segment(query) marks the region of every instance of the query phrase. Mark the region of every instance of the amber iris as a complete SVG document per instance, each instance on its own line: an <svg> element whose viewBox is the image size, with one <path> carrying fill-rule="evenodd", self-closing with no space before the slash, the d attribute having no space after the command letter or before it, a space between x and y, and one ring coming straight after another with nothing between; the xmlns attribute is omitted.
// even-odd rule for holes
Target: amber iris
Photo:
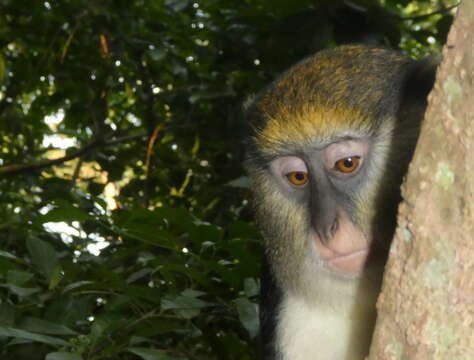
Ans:
<svg viewBox="0 0 474 360"><path fill-rule="evenodd" d="M356 156L352 157L349 157L338 160L335 164L335 169L343 173L351 173L355 171L359 167L360 161L360 157Z"/></svg>
<svg viewBox="0 0 474 360"><path fill-rule="evenodd" d="M286 176L289 182L293 185L298 186L302 186L306 184L309 180L309 176L307 172L297 171L296 171L286 174Z"/></svg>

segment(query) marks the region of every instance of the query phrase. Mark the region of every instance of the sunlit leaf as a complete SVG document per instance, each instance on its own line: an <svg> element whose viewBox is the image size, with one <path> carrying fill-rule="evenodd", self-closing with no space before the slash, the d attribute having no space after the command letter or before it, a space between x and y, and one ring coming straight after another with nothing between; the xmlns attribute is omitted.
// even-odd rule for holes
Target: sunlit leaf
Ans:
<svg viewBox="0 0 474 360"><path fill-rule="evenodd" d="M61 222L84 221L90 218L90 217L87 213L80 209L67 202L61 201L56 201L56 206L47 213L40 218L40 223L55 222Z"/></svg>

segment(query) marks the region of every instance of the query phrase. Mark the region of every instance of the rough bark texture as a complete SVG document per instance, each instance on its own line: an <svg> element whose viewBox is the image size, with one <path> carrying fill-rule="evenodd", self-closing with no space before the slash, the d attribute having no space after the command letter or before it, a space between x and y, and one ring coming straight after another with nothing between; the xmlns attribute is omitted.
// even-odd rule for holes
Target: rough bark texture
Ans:
<svg viewBox="0 0 474 360"><path fill-rule="evenodd" d="M369 359L474 360L474 90L474 0L464 0L461 5L443 51L443 61L439 69L435 87L429 98L429 104L417 149L403 191L404 200L399 209L399 223L386 271L382 293L378 301L379 318L377 323Z"/></svg>

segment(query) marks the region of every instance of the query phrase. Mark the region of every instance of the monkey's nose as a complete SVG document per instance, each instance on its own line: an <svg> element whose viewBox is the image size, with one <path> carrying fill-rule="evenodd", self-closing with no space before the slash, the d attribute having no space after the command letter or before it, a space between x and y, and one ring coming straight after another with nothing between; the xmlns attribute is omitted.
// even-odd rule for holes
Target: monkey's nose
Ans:
<svg viewBox="0 0 474 360"><path fill-rule="evenodd" d="M331 220L327 219L323 219L326 221L323 221L315 226L315 231L324 245L328 245L338 230L339 226L339 221L337 216L334 216Z"/></svg>

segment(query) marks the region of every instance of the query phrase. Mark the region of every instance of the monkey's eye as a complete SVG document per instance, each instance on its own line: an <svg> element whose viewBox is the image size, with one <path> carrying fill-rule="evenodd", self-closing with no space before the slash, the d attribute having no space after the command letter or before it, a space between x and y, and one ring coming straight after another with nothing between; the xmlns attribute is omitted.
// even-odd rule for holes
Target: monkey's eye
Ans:
<svg viewBox="0 0 474 360"><path fill-rule="evenodd" d="M294 171L290 172L285 175L290 183L295 186L304 186L309 180L309 175L307 172L299 171Z"/></svg>
<svg viewBox="0 0 474 360"><path fill-rule="evenodd" d="M338 171L347 174L352 173L357 170L360 164L360 157L358 156L351 156L353 157L348 157L340 159L341 160L336 161L334 168Z"/></svg>

